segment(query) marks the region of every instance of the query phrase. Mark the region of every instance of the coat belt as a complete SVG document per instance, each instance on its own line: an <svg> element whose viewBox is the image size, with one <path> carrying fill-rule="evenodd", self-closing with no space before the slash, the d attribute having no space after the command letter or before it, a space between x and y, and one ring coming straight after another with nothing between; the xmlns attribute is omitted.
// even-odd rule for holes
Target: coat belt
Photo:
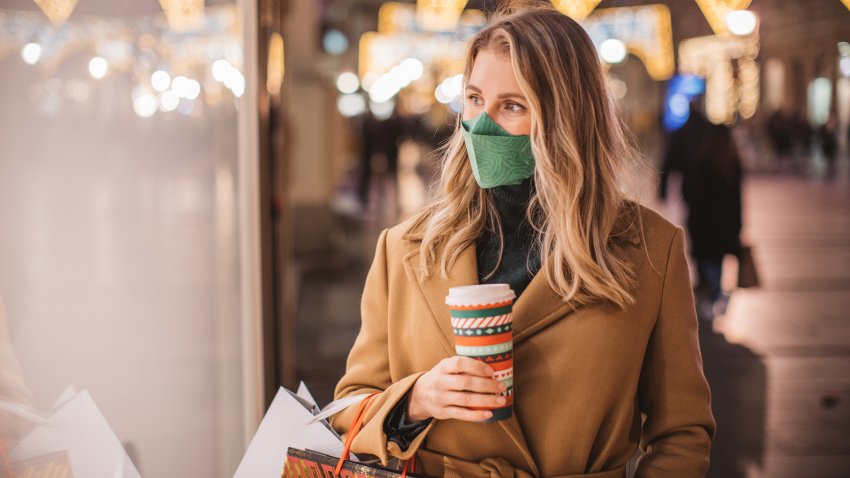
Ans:
<svg viewBox="0 0 850 478"><path fill-rule="evenodd" d="M430 476L448 478L537 478L525 470L516 467L504 458L489 457L477 462L468 461L448 456L420 447L416 454L417 458L417 470L426 475ZM548 476L543 478L624 478L626 474L626 465L616 469L595 473Z"/></svg>

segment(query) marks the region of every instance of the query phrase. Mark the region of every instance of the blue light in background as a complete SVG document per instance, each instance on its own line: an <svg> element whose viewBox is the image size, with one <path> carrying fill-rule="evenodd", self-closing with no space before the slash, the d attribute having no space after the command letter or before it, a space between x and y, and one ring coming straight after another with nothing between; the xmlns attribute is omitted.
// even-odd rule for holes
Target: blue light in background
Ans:
<svg viewBox="0 0 850 478"><path fill-rule="evenodd" d="M705 92L705 80L699 76L691 75L676 75L669 80L667 92L665 99L664 115L663 120L664 126L667 131L674 131L682 127L687 121L689 117L689 104L692 98Z"/></svg>
<svg viewBox="0 0 850 478"><path fill-rule="evenodd" d="M326 32L323 38L323 47L328 54L335 55L340 55L346 52L349 46L348 38L341 31L333 29Z"/></svg>

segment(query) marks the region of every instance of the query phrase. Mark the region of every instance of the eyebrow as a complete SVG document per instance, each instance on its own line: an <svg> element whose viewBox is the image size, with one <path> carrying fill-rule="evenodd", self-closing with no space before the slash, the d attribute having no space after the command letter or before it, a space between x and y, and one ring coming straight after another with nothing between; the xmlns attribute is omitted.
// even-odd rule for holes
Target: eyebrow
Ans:
<svg viewBox="0 0 850 478"><path fill-rule="evenodd" d="M512 98L519 99L525 101L525 97L521 94L512 92L498 94L497 98L500 99ZM478 93L482 93L482 90L476 86L471 84L467 84L467 88L472 90Z"/></svg>

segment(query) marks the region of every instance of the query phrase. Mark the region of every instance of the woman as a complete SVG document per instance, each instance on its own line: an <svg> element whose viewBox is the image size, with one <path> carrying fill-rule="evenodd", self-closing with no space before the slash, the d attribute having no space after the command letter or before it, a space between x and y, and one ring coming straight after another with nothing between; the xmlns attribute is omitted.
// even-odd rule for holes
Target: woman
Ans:
<svg viewBox="0 0 850 478"><path fill-rule="evenodd" d="M705 474L714 427L708 387L703 375L682 230L651 211L625 199L616 184L625 162L633 159L609 98L594 46L579 24L550 8L534 8L501 17L471 39L464 78L465 95L462 118L446 148L437 198L420 215L381 234L362 300L362 326L335 394L336 398L379 390L351 451L376 455L385 463L391 455L405 460L416 454L418 471L435 477L569 477L620 478L626 475L626 464L640 446L645 453L637 464L637 477L696 477ZM443 303L450 287L493 282L509 283L519 296L514 306L514 417L484 424L490 413L476 408L498 406L500 387L488 366L469 358L455 356L449 311ZM347 434L356 406L334 417L333 427Z"/></svg>

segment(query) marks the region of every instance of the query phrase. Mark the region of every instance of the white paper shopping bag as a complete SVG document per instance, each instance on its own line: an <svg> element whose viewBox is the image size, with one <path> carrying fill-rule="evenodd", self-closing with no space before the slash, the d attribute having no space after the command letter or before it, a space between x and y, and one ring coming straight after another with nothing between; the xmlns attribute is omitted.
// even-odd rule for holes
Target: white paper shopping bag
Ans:
<svg viewBox="0 0 850 478"><path fill-rule="evenodd" d="M131 461L119 440L87 391L74 394L71 388L71 393L65 393L47 419L49 423L38 427L28 435L10 452L9 456L12 462L26 461L52 453L68 451L74 477L95 478L141 478L140 474Z"/></svg>
<svg viewBox="0 0 850 478"><path fill-rule="evenodd" d="M283 469L288 448L308 449L338 457L345 451L341 439L324 418L315 419L320 412L311 394L302 382L297 395L281 387L265 415L234 476L236 478L279 477ZM348 400L352 403L359 402L361 396ZM348 460L359 461L355 455L350 454ZM336 409L341 410L338 403L334 402Z"/></svg>

